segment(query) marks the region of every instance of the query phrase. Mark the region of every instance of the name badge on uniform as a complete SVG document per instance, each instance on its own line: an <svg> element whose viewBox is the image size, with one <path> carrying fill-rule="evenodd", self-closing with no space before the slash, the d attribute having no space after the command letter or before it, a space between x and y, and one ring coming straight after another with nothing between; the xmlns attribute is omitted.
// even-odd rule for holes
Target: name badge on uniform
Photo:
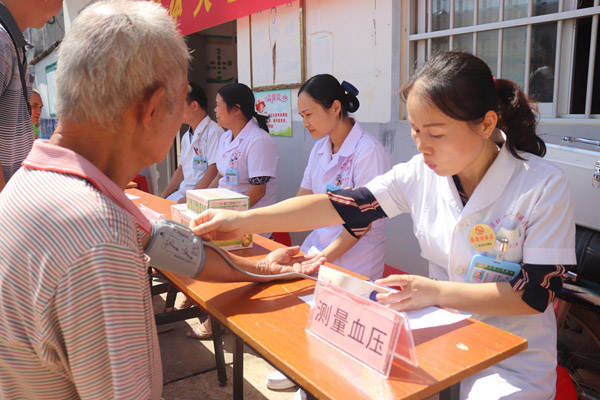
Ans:
<svg viewBox="0 0 600 400"><path fill-rule="evenodd" d="M469 283L496 282L501 282L510 281L518 274L521 269L520 265L516 263L503 260L499 261L492 257L491 257L478 254L473 256L465 281Z"/></svg>
<svg viewBox="0 0 600 400"><path fill-rule="evenodd" d="M227 169L226 172L225 178L225 182L230 185L238 185L238 173L237 169Z"/></svg>
<svg viewBox="0 0 600 400"><path fill-rule="evenodd" d="M335 191L340 189L340 187L331 184L327 184L326 187L326 191L327 193Z"/></svg>
<svg viewBox="0 0 600 400"><path fill-rule="evenodd" d="M196 170L206 171L208 167L208 162L206 157L194 156L193 161L193 169Z"/></svg>
<svg viewBox="0 0 600 400"><path fill-rule="evenodd" d="M501 249L496 258L479 254L474 255L471 261L465 280L468 283L499 282L505 282L510 281L520 272L521 268L520 264L504 260L504 255L508 246L508 239L501 239Z"/></svg>

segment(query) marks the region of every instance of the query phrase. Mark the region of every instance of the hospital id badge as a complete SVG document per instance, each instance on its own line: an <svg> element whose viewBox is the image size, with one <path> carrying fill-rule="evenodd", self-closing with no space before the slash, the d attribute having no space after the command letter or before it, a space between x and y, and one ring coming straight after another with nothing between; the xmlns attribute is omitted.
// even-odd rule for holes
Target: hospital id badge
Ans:
<svg viewBox="0 0 600 400"><path fill-rule="evenodd" d="M326 187L326 191L327 193L335 191L340 189L340 187L337 187L331 184L327 184Z"/></svg>
<svg viewBox="0 0 600 400"><path fill-rule="evenodd" d="M465 280L468 283L501 282L511 281L521 270L520 264L479 254L475 254L472 259Z"/></svg>
<svg viewBox="0 0 600 400"><path fill-rule="evenodd" d="M207 157L194 156L193 161L193 169L196 170L206 171L208 167Z"/></svg>
<svg viewBox="0 0 600 400"><path fill-rule="evenodd" d="M225 182L230 185L238 185L238 173L237 169L227 169L226 172L225 179L226 177Z"/></svg>

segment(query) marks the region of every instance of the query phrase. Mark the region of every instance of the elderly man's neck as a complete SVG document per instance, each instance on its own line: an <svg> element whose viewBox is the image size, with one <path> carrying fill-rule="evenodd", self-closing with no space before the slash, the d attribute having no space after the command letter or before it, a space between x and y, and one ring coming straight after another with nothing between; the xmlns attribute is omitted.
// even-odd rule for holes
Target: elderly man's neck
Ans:
<svg viewBox="0 0 600 400"><path fill-rule="evenodd" d="M82 124L77 122L61 120L49 141L49 143L69 149L84 157L119 186L125 188L127 183L131 181L142 167L138 167L134 156L134 147L128 138L132 136L106 129L95 128L91 129L89 124Z"/></svg>

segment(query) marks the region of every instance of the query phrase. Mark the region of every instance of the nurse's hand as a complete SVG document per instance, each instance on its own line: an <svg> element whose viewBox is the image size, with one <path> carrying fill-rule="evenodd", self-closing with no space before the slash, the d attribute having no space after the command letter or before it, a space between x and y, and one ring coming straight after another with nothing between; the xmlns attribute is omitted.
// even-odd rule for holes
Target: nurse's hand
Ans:
<svg viewBox="0 0 600 400"><path fill-rule="evenodd" d="M383 279L376 280L375 283L382 286L399 286L402 290L396 293L384 293L376 295L378 302L398 311L406 311L420 309L428 306L439 305L438 302L439 291L438 282L431 279L416 275L391 275Z"/></svg>
<svg viewBox="0 0 600 400"><path fill-rule="evenodd" d="M205 240L226 240L238 238L242 236L246 233L239 230L240 212L220 209L208 209L191 220L190 227L195 234L201 237Z"/></svg>

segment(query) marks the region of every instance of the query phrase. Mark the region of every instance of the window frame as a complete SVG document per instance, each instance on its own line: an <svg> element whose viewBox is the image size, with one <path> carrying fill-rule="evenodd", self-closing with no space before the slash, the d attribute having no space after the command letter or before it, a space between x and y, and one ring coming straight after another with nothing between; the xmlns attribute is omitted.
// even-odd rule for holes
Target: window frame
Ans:
<svg viewBox="0 0 600 400"><path fill-rule="evenodd" d="M557 26L556 33L555 70L553 94L553 102L539 103L542 122L563 122L567 120L576 120L578 124L600 125L600 114L591 114L595 53L598 49L597 37L598 33L598 22L600 15L600 0L595 0L592 7L577 9L577 0L559 0L558 11L548 14L533 16L533 0L529 0L527 17L503 21L504 11L504 0L499 0L499 21L476 25L478 18L479 0L474 0L473 9L473 25L454 28L455 0L449 0L450 14L448 29L432 31L432 10L433 0L410 0L406 10L409 14L405 47L407 64L400 82L405 85L417 65L421 65L432 53L432 39L448 37L450 50L454 45L454 35L473 34L473 54L477 55L477 40L479 32L498 31L498 52L496 69L498 76L502 76L503 42L503 33L504 29L526 26L524 90L529 93L530 66L532 42L532 27L536 25L555 22ZM590 16L592 20L586 93L585 114L568 113L573 90L573 85L576 20Z"/></svg>

